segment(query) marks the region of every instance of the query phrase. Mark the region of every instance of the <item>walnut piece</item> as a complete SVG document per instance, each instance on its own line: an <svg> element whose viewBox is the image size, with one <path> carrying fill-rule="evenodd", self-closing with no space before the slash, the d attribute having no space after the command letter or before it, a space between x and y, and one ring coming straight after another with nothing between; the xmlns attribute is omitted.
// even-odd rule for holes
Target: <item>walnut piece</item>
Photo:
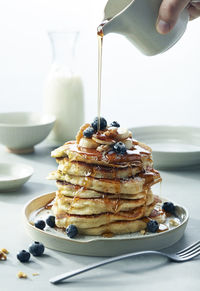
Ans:
<svg viewBox="0 0 200 291"><path fill-rule="evenodd" d="M31 274L33 275L31 276L38 276L40 274L36 272Z"/></svg>
<svg viewBox="0 0 200 291"><path fill-rule="evenodd" d="M1 252L5 253L3 254L8 254L9 252L7 249L3 248L2 247Z"/></svg>
<svg viewBox="0 0 200 291"><path fill-rule="evenodd" d="M0 252L0 261L4 261L7 260L7 257L5 253L1 251Z"/></svg>
<svg viewBox="0 0 200 291"><path fill-rule="evenodd" d="M25 272L19 271L17 275L17 277L21 279L22 278L27 278L28 277L27 274L23 273Z"/></svg>

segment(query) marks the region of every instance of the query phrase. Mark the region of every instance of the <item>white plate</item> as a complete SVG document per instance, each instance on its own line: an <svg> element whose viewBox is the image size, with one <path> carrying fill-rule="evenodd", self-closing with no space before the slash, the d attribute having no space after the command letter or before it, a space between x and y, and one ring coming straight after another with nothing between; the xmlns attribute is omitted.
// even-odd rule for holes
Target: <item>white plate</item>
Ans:
<svg viewBox="0 0 200 291"><path fill-rule="evenodd" d="M33 168L29 166L22 164L0 163L0 192L5 191L14 191L18 189L20 187L32 176L33 172Z"/></svg>
<svg viewBox="0 0 200 291"><path fill-rule="evenodd" d="M129 129L133 132L133 137L138 140L145 143L151 147L153 151L153 155L154 163L155 167L160 169L169 168L177 168L191 166L200 165L200 128L196 127L184 126L148 126L144 127L138 127Z"/></svg>
<svg viewBox="0 0 200 291"><path fill-rule="evenodd" d="M73 239L68 238L66 234L62 231L59 231L48 227L43 231L34 227L34 221L45 217L41 215L49 216L51 211L47 209L45 215L41 210L46 205L55 198L55 193L50 193L38 197L32 200L26 205L24 210L25 218L25 224L27 232L34 240L42 242L46 247L71 254L95 256L112 256L137 251L151 249L156 250L168 247L175 243L183 236L188 220L188 212L184 207L176 205L178 210L176 212L181 225L172 228L164 232L153 234L148 234L142 235L139 233L135 233L123 235L119 235L109 238L105 238L101 236L78 236Z"/></svg>

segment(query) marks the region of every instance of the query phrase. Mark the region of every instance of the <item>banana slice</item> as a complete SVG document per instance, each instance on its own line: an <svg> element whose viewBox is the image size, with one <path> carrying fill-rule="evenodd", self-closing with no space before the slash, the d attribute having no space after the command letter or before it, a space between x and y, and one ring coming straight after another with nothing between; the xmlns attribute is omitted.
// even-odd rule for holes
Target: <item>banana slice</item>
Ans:
<svg viewBox="0 0 200 291"><path fill-rule="evenodd" d="M104 145L111 145L115 143L116 142L112 139L108 138L106 140L100 139L97 138L93 136L92 138L96 143Z"/></svg>
<svg viewBox="0 0 200 291"><path fill-rule="evenodd" d="M130 133L128 129L123 128L119 127L117 130L118 136L117 134L117 139L120 140L124 140L128 138Z"/></svg>
<svg viewBox="0 0 200 291"><path fill-rule="evenodd" d="M87 148L92 148L90 149L95 148L96 148L100 145L93 140L94 139L88 138L83 137L80 139L79 146Z"/></svg>
<svg viewBox="0 0 200 291"><path fill-rule="evenodd" d="M131 149L133 148L133 144L132 139L128 138L124 140L121 141L124 143L126 147L126 149L130 150Z"/></svg>

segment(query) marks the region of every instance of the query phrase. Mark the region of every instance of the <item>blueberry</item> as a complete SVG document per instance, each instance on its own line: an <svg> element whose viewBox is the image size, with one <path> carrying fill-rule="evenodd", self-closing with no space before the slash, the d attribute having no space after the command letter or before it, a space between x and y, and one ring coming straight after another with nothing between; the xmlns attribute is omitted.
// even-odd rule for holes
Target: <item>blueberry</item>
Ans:
<svg viewBox="0 0 200 291"><path fill-rule="evenodd" d="M35 222L35 227L41 229L39 230L43 230L45 227L45 221L43 220L39 220Z"/></svg>
<svg viewBox="0 0 200 291"><path fill-rule="evenodd" d="M44 252L45 248L43 244L39 242L36 241L30 245L29 248L29 252L34 256L41 256Z"/></svg>
<svg viewBox="0 0 200 291"><path fill-rule="evenodd" d="M162 206L162 209L166 212L173 214L175 213L175 207L173 203L171 202L164 202Z"/></svg>
<svg viewBox="0 0 200 291"><path fill-rule="evenodd" d="M76 226L72 224L70 225L66 228L66 232L69 237L71 238L75 237L78 233L78 230Z"/></svg>
<svg viewBox="0 0 200 291"><path fill-rule="evenodd" d="M83 135L87 138L89 138L93 135L95 131L93 127L89 127L83 131Z"/></svg>
<svg viewBox="0 0 200 291"><path fill-rule="evenodd" d="M125 154L126 152L126 147L124 143L122 142L118 142L114 144L113 149L117 154Z"/></svg>
<svg viewBox="0 0 200 291"><path fill-rule="evenodd" d="M17 259L21 262L28 262L30 258L30 253L25 250L20 251L17 255Z"/></svg>
<svg viewBox="0 0 200 291"><path fill-rule="evenodd" d="M150 232L154 233L158 230L159 226L158 222L155 220L150 220L147 224L147 230Z"/></svg>
<svg viewBox="0 0 200 291"><path fill-rule="evenodd" d="M55 216L50 215L46 220L46 224L51 227L53 227L51 228L55 227Z"/></svg>
<svg viewBox="0 0 200 291"><path fill-rule="evenodd" d="M109 125L112 127L120 127L120 124L118 122L114 121Z"/></svg>
<svg viewBox="0 0 200 291"><path fill-rule="evenodd" d="M107 126L107 121L104 119L106 118L100 117L100 130L104 130ZM98 127L99 123L99 119L97 116L92 123L91 125L94 129L96 132L99 128Z"/></svg>

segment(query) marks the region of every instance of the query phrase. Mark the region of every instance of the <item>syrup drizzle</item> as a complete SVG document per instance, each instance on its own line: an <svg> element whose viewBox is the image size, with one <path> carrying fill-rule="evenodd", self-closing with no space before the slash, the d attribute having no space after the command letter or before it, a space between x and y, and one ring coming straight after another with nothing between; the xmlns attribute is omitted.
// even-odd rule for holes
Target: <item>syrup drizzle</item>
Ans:
<svg viewBox="0 0 200 291"><path fill-rule="evenodd" d="M101 89L102 73L102 56L103 40L103 36L102 36L98 34L97 36L98 40L98 99L97 106L98 122L98 130L100 130L100 120L101 104Z"/></svg>

